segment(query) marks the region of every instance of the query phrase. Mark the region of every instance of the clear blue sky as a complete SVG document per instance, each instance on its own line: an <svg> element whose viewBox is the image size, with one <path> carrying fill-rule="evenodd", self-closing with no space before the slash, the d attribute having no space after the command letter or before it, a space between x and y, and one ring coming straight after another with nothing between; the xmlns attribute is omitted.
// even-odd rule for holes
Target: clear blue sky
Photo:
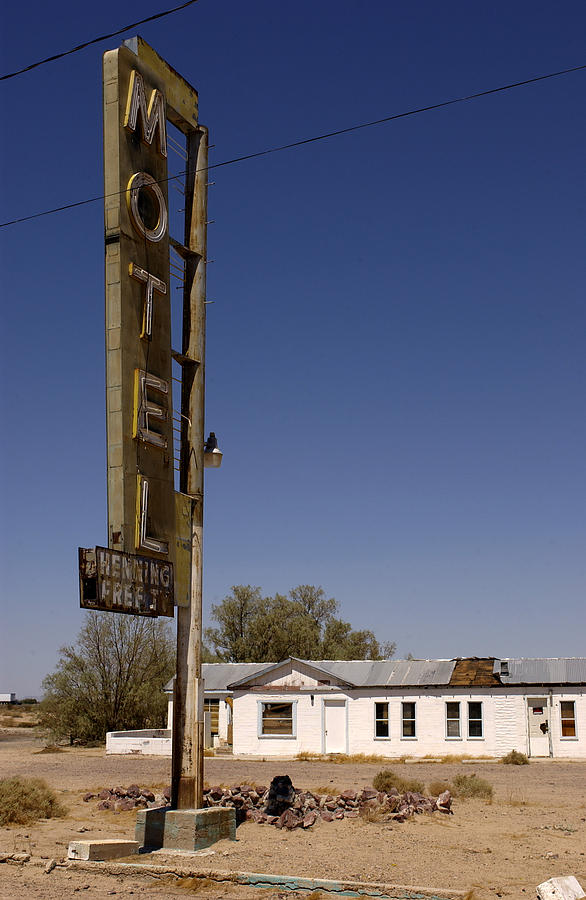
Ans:
<svg viewBox="0 0 586 900"><path fill-rule="evenodd" d="M301 583L320 584L340 601L342 616L398 644L398 654L537 656L584 655L586 588L584 146L586 73L581 72L216 171L210 191L210 245L207 375L207 427L217 432L224 454L223 469L206 474L205 607L221 600L233 584L251 583L271 594ZM210 128L216 161L586 62L584 2L409 3L299 0L296 4L202 0L187 10L136 30L200 91L200 120ZM102 206L100 202L2 230L2 619L0 627L0 690L38 694L42 677L55 667L59 646L74 639L83 617L78 607L77 548L106 541ZM130 33L0 84L5 135L2 145L3 221L102 193L101 56ZM5 8L3 73L163 9L158 2L32 3Z"/></svg>

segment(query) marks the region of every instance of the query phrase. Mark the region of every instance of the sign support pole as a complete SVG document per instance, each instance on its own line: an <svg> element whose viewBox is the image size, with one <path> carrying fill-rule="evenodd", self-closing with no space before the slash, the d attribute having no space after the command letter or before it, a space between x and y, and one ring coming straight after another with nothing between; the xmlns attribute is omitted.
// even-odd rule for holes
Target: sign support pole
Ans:
<svg viewBox="0 0 586 900"><path fill-rule="evenodd" d="M172 790L171 804L174 809L201 809L203 805L204 714L204 688L201 663L202 637L202 616L204 453L205 351L205 328L208 134L206 128L200 126L186 133L187 163L185 186L185 225L184 246L174 245L185 261L182 356L180 491L191 497L191 567L189 607L177 606L177 664L173 711Z"/></svg>

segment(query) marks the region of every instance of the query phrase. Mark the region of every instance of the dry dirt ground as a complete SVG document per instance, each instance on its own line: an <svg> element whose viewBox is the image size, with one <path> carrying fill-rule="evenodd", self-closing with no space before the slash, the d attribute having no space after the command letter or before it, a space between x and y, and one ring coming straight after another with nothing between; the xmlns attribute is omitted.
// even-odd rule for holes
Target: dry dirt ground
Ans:
<svg viewBox="0 0 586 900"><path fill-rule="evenodd" d="M493 803L476 800L454 801L454 816L421 815L401 824L343 820L288 832L247 822L237 828L237 842L220 841L209 855L179 858L179 864L204 872L249 871L472 891L476 900L534 898L536 885L553 876L574 874L586 888L586 762L534 761L527 767L505 766L497 762L392 764L401 774L424 781L449 780L459 772L479 774L494 786ZM83 792L137 782L142 788L169 784L171 760L153 757L106 757L104 749L67 749L57 753L42 753L43 742L33 734L7 728L0 731L0 778L14 775L43 777L56 791L69 811L65 818L41 821L35 825L0 827L0 853L28 852L33 860L23 866L0 865L0 900L28 897L54 899L78 895L96 900L112 896L189 896L196 886L202 899L249 900L289 897L273 891L201 882L160 881L149 876L96 875L58 866L48 875L42 868L49 859L64 860L71 839L134 838L135 812L97 811L96 801L82 802ZM272 761L223 758L205 758L206 781L211 785L268 784L274 775L289 773L296 787L337 793L341 789L370 786L380 764L342 764L319 761ZM140 855L140 863L178 863L178 858L158 854Z"/></svg>

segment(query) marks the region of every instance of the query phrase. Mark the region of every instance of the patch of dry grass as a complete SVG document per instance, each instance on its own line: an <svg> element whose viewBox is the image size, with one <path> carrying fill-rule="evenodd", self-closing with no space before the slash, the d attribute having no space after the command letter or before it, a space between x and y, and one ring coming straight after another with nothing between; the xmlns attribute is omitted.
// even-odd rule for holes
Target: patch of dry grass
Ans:
<svg viewBox="0 0 586 900"><path fill-rule="evenodd" d="M343 789L333 784L322 786L314 788L312 792L316 794L323 795L328 795L335 796L340 795Z"/></svg>
<svg viewBox="0 0 586 900"><path fill-rule="evenodd" d="M463 774L459 774L455 776L451 785L450 790L453 796L460 798L467 799L473 798L484 799L492 802L493 792L492 784L473 773L469 775Z"/></svg>
<svg viewBox="0 0 586 900"><path fill-rule="evenodd" d="M439 757L437 755L429 754L421 758L431 762L433 761L437 761L441 764L457 764L462 762L465 760L490 760L494 757L486 755L484 756L479 756L468 754L449 754Z"/></svg>
<svg viewBox="0 0 586 900"><path fill-rule="evenodd" d="M14 777L0 780L0 826L12 823L23 825L30 824L39 819L65 816L67 811L59 802L55 793L42 779Z"/></svg>
<svg viewBox="0 0 586 900"><path fill-rule="evenodd" d="M372 784L375 790L384 792L388 792L393 788L402 793L409 791L419 792L423 793L424 789L424 783L416 779L402 777L389 769L383 769L374 776Z"/></svg>
<svg viewBox="0 0 586 900"><path fill-rule="evenodd" d="M432 781L429 785L428 794L432 797L438 797L439 795L447 790L451 790L450 784L447 781L438 780Z"/></svg>
<svg viewBox="0 0 586 900"><path fill-rule="evenodd" d="M529 761L528 757L523 753L519 752L515 750L512 750L500 760L502 763L508 765L528 765Z"/></svg>
<svg viewBox="0 0 586 900"><path fill-rule="evenodd" d="M62 748L55 744L48 744L39 750L33 751L33 755L44 754L60 753L67 752Z"/></svg>
<svg viewBox="0 0 586 900"><path fill-rule="evenodd" d="M407 757L403 756L390 758L387 756L372 754L323 754L307 751L301 751L295 757L295 761L320 761L338 764L361 764L365 763L376 764L385 763L391 761L395 764L404 764Z"/></svg>

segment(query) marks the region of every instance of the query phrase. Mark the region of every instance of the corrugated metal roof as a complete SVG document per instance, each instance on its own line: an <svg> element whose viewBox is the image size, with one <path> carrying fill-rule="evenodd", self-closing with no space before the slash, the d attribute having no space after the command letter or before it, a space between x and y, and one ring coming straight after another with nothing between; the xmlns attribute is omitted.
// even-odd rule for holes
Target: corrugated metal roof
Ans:
<svg viewBox="0 0 586 900"><path fill-rule="evenodd" d="M500 675L502 683L506 685L521 684L581 684L586 683L586 658L504 658L495 660L493 672ZM501 661L508 664L508 675L501 673Z"/></svg>
<svg viewBox="0 0 586 900"><path fill-rule="evenodd" d="M381 661L355 660L347 661L333 660L301 661L324 672L325 680L330 676L357 687L416 687L449 685L457 660L435 660L387 660ZM503 685L544 684L586 684L586 658L510 658L502 661L508 663L509 675L501 674L501 660L495 659L493 673L499 677ZM228 691L228 686L244 681L261 672L267 671L281 664L267 663L209 663L202 666L206 692ZM165 688L166 692L172 690L172 681Z"/></svg>
<svg viewBox="0 0 586 900"><path fill-rule="evenodd" d="M356 687L412 686L448 685L454 666L454 660L387 660L381 661L359 660L344 661L336 660L299 660L304 663L323 672L325 676L329 676ZM238 680L245 682L258 672L245 673L240 679L233 678L230 684L235 685ZM275 664L266 664L265 671L276 668Z"/></svg>
<svg viewBox="0 0 586 900"><path fill-rule="evenodd" d="M202 673L205 683L204 691L209 692L227 691L227 685L253 675L267 668L268 663L204 663L202 666ZM164 691L168 692L172 692L173 688L173 678L165 686Z"/></svg>

